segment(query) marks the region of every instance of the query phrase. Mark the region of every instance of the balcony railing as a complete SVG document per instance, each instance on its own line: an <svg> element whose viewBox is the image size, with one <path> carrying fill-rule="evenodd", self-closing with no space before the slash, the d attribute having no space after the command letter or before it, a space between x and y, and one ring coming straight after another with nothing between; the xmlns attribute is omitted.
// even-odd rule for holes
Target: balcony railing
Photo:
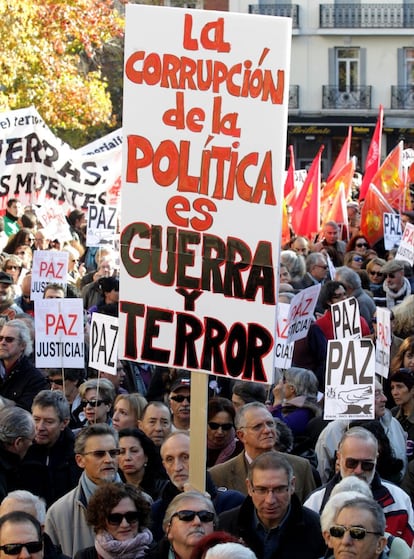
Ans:
<svg viewBox="0 0 414 559"><path fill-rule="evenodd" d="M289 97L288 108L291 109L298 109L299 107L299 86L297 85L290 85L289 88Z"/></svg>
<svg viewBox="0 0 414 559"><path fill-rule="evenodd" d="M322 95L323 95L322 104L323 109L371 109L371 86L367 86L355 87L348 91L342 91L336 86L324 85Z"/></svg>
<svg viewBox="0 0 414 559"><path fill-rule="evenodd" d="M268 15L286 17L290 17L292 20L292 27L296 29L299 28L299 6L296 4L256 4L254 5L249 5L249 13L263 15Z"/></svg>
<svg viewBox="0 0 414 559"><path fill-rule="evenodd" d="M414 86L391 86L391 109L414 109Z"/></svg>
<svg viewBox="0 0 414 559"><path fill-rule="evenodd" d="M387 4L342 4L338 5L330 4L320 4L320 28L409 28L414 27L414 3L410 4Z"/></svg>

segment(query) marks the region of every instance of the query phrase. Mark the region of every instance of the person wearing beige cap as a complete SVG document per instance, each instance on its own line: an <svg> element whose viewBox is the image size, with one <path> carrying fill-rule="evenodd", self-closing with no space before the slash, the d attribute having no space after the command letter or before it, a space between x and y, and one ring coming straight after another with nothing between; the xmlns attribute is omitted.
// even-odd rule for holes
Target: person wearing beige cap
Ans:
<svg viewBox="0 0 414 559"><path fill-rule="evenodd" d="M408 296L412 294L411 285L404 273L404 261L395 259L387 262L381 269L381 271L385 276L383 287L386 294L386 307L390 309L399 303L400 303Z"/></svg>

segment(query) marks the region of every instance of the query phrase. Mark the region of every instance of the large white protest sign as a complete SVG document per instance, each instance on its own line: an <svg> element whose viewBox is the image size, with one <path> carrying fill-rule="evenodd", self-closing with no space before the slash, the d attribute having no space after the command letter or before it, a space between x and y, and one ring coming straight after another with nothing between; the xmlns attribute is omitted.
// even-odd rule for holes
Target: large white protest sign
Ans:
<svg viewBox="0 0 414 559"><path fill-rule="evenodd" d="M67 283L68 263L69 253L65 251L37 250L33 253L32 275L31 282L31 300L37 300L42 299L45 286L50 283L57 283L65 289Z"/></svg>
<svg viewBox="0 0 414 559"><path fill-rule="evenodd" d="M359 304L356 298L352 297L331 305L331 312L334 335L335 339L339 339L348 338L357 339L362 337Z"/></svg>
<svg viewBox="0 0 414 559"><path fill-rule="evenodd" d="M288 336L289 324L288 319L290 304L284 303L278 303L277 308L276 339L275 337L275 359L274 366L280 368L285 369L290 367L292 359L294 346L294 342L288 343Z"/></svg>
<svg viewBox="0 0 414 559"><path fill-rule="evenodd" d="M85 367L84 354L84 337L83 304L82 300L77 298L67 299L44 299L35 301L35 326L36 330L35 351L35 362L37 368L81 368Z"/></svg>
<svg viewBox="0 0 414 559"><path fill-rule="evenodd" d="M117 223L118 215L117 208L113 206L91 204L88 208L86 245L92 247L104 246L109 244L113 245L117 228Z"/></svg>
<svg viewBox="0 0 414 559"><path fill-rule="evenodd" d="M384 241L384 246L386 250L390 250L399 245L402 236L401 221L400 214L384 212L383 217Z"/></svg>
<svg viewBox="0 0 414 559"><path fill-rule="evenodd" d="M328 345L326 367L326 380L324 410L324 419L374 419L375 379L375 352L372 340L365 338L355 340L347 338L340 340L329 340Z"/></svg>
<svg viewBox="0 0 414 559"><path fill-rule="evenodd" d="M314 312L321 287L321 284L317 284L302 290L294 296L290 304L288 319L289 328L288 329L288 339L289 343L305 337L314 318Z"/></svg>
<svg viewBox="0 0 414 559"><path fill-rule="evenodd" d="M391 314L389 309L377 307L376 312L376 351L375 353L376 373L388 379L390 363L390 353L392 340L391 321Z"/></svg>
<svg viewBox="0 0 414 559"><path fill-rule="evenodd" d="M289 79L291 20L287 18L256 16L130 4L126 6L125 66L123 131L125 138L121 220L120 355L127 359L208 372L240 379L266 382L273 369L276 295L281 223L282 180L284 169Z"/></svg>
<svg viewBox="0 0 414 559"><path fill-rule="evenodd" d="M118 337L118 318L96 312L92 314L90 330L89 359L89 366L105 373L116 375L117 371Z"/></svg>
<svg viewBox="0 0 414 559"><path fill-rule="evenodd" d="M411 223L407 223L404 230L395 258L395 259L407 261L412 265L414 264L414 227Z"/></svg>
<svg viewBox="0 0 414 559"><path fill-rule="evenodd" d="M34 203L42 204L46 199L51 199L58 205L64 204L70 207L86 208L90 203L116 203L118 199L121 167L121 151L122 141L121 132L117 131L79 150L74 150L53 134L34 107L8 111L0 113L0 126L4 147L0 153L0 210L5 210L8 198L17 197L24 205Z"/></svg>

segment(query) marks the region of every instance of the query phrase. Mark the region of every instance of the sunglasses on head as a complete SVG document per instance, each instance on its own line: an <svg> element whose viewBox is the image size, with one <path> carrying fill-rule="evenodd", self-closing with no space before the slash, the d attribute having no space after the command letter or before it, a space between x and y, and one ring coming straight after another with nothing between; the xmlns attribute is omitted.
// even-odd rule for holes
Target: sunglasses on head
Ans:
<svg viewBox="0 0 414 559"><path fill-rule="evenodd" d="M332 537L338 538L342 538L348 531L351 537L351 538L357 540L361 540L365 538L367 534L372 534L381 536L382 534L378 532L369 531L362 527L354 526L347 528L344 526L339 525L335 525L329 528L329 532Z"/></svg>
<svg viewBox="0 0 414 559"><path fill-rule="evenodd" d="M365 460L360 460L352 458L346 458L345 461L345 465L347 469L355 469L360 464L362 471L369 472L374 470L376 464L375 461Z"/></svg>
<svg viewBox="0 0 414 559"><path fill-rule="evenodd" d="M187 510L183 510L177 512L172 515L171 520L175 517L182 521L186 522L190 522L194 520L197 515L201 522L207 523L214 521L214 513L206 510L196 511Z"/></svg>
<svg viewBox="0 0 414 559"><path fill-rule="evenodd" d="M190 396L180 395L173 395L175 396L170 396L170 399L176 402L181 403L185 401L186 399L190 404Z"/></svg>
<svg viewBox="0 0 414 559"><path fill-rule="evenodd" d="M125 519L128 524L132 524L137 523L139 519L139 515L138 511L129 511L125 513L111 513L107 515L107 519L108 523L115 526L119 526L122 522Z"/></svg>
<svg viewBox="0 0 414 559"><path fill-rule="evenodd" d="M105 403L104 400L100 399L96 400L82 400L81 402L81 406L84 407L88 406L88 405L92 407L98 407L104 403Z"/></svg>
<svg viewBox="0 0 414 559"><path fill-rule="evenodd" d="M23 544L17 543L3 544L5 545L0 546L0 550L1 550L7 555L19 555L24 547L29 554L34 553L40 552L43 547L43 541L34 541L32 542L28 542Z"/></svg>
<svg viewBox="0 0 414 559"><path fill-rule="evenodd" d="M213 430L217 430L220 428L224 431L229 431L233 426L233 424L231 423L224 423L208 422L208 426Z"/></svg>

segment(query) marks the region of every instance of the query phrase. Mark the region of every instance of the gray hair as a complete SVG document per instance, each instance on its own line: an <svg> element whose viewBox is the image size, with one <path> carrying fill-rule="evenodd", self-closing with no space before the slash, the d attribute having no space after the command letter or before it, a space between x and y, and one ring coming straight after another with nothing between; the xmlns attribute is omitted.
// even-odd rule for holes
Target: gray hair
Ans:
<svg viewBox="0 0 414 559"><path fill-rule="evenodd" d="M35 431L35 426L33 418L29 412L19 407L7 407L0 410L0 445L12 445L16 439L20 438L33 439Z"/></svg>
<svg viewBox="0 0 414 559"><path fill-rule="evenodd" d="M253 474L255 470L283 470L286 474L288 478L288 483L290 484L294 476L294 472L292 467L288 460L282 455L275 451L270 451L261 454L253 460L249 466L248 471L248 478L251 484L252 482Z"/></svg>
<svg viewBox="0 0 414 559"><path fill-rule="evenodd" d="M46 514L46 505L44 500L30 492L25 490L16 490L7 494L4 498L0 506L0 516L4 516L2 510L4 505L6 505L10 502L8 501L17 502L13 509L18 510L20 503L27 507L27 506L31 506L35 512L35 516L42 526L45 524Z"/></svg>
<svg viewBox="0 0 414 559"><path fill-rule="evenodd" d="M74 448L75 454L83 454L85 450L87 440L91 437L96 436L100 436L111 435L114 439L115 445L118 446L118 433L109 425L105 423L97 423L88 426L81 429L77 436L75 440Z"/></svg>
<svg viewBox="0 0 414 559"><path fill-rule="evenodd" d="M377 454L378 452L378 442L375 436L371 432L366 429L362 427L353 427L343 433L338 448L340 451L344 443L348 438L357 438L367 442L371 442L375 447Z"/></svg>
<svg viewBox="0 0 414 559"><path fill-rule="evenodd" d="M256 402L250 402L244 405L237 410L235 418L235 426L237 430L245 426L245 416L248 411L255 408L258 409L263 409L267 411L271 415L267 407L263 403L255 401Z"/></svg>
<svg viewBox="0 0 414 559"><path fill-rule="evenodd" d="M106 379L97 378L95 379L91 379L84 382L79 386L79 394L83 400L86 396L86 392L91 389L97 390L97 397L104 400L105 404L113 404L115 397L115 390L114 386L110 381Z"/></svg>
<svg viewBox="0 0 414 559"><path fill-rule="evenodd" d="M311 271L313 267L323 260L325 265L326 263L326 259L324 255L318 252L311 252L306 258L306 271L309 272Z"/></svg>
<svg viewBox="0 0 414 559"><path fill-rule="evenodd" d="M361 279L359 275L355 271L350 268L346 266L343 266L336 269L336 276L335 274L336 279L344 284L348 288L352 288L353 290L357 289L361 287Z"/></svg>
<svg viewBox="0 0 414 559"><path fill-rule="evenodd" d="M313 371L303 368L295 367L291 367L284 372L284 378L286 383L292 385L295 390L296 396L305 396L316 401L319 383L317 378Z"/></svg>
<svg viewBox="0 0 414 559"><path fill-rule="evenodd" d="M25 346L23 354L27 356L31 355L33 349L33 345L32 340L30 335L30 331L28 327L23 320L18 319L14 319L9 321L2 325L2 327L6 326L14 328L18 331L19 341Z"/></svg>
<svg viewBox="0 0 414 559"><path fill-rule="evenodd" d="M170 503L167 508L165 513L162 525L164 532L166 532L168 526L171 522L173 516L177 511L178 506L184 501L188 500L193 499L199 500L205 507L209 511L215 513L214 524L215 527L218 523L218 518L213 504L210 497L202 493L195 491L187 491L181 493L175 497Z"/></svg>
<svg viewBox="0 0 414 559"><path fill-rule="evenodd" d="M222 543L214 546L207 550L206 554L204 555L204 559L233 559L236 557L239 559L257 559L257 558L253 551L247 547L241 544L237 543Z"/></svg>
<svg viewBox="0 0 414 559"><path fill-rule="evenodd" d="M33 401L32 408L32 413L35 406L39 406L40 408L53 407L57 413L60 423L70 418L70 407L68 402L62 391L58 390L54 391L50 390L41 390L35 397Z"/></svg>

